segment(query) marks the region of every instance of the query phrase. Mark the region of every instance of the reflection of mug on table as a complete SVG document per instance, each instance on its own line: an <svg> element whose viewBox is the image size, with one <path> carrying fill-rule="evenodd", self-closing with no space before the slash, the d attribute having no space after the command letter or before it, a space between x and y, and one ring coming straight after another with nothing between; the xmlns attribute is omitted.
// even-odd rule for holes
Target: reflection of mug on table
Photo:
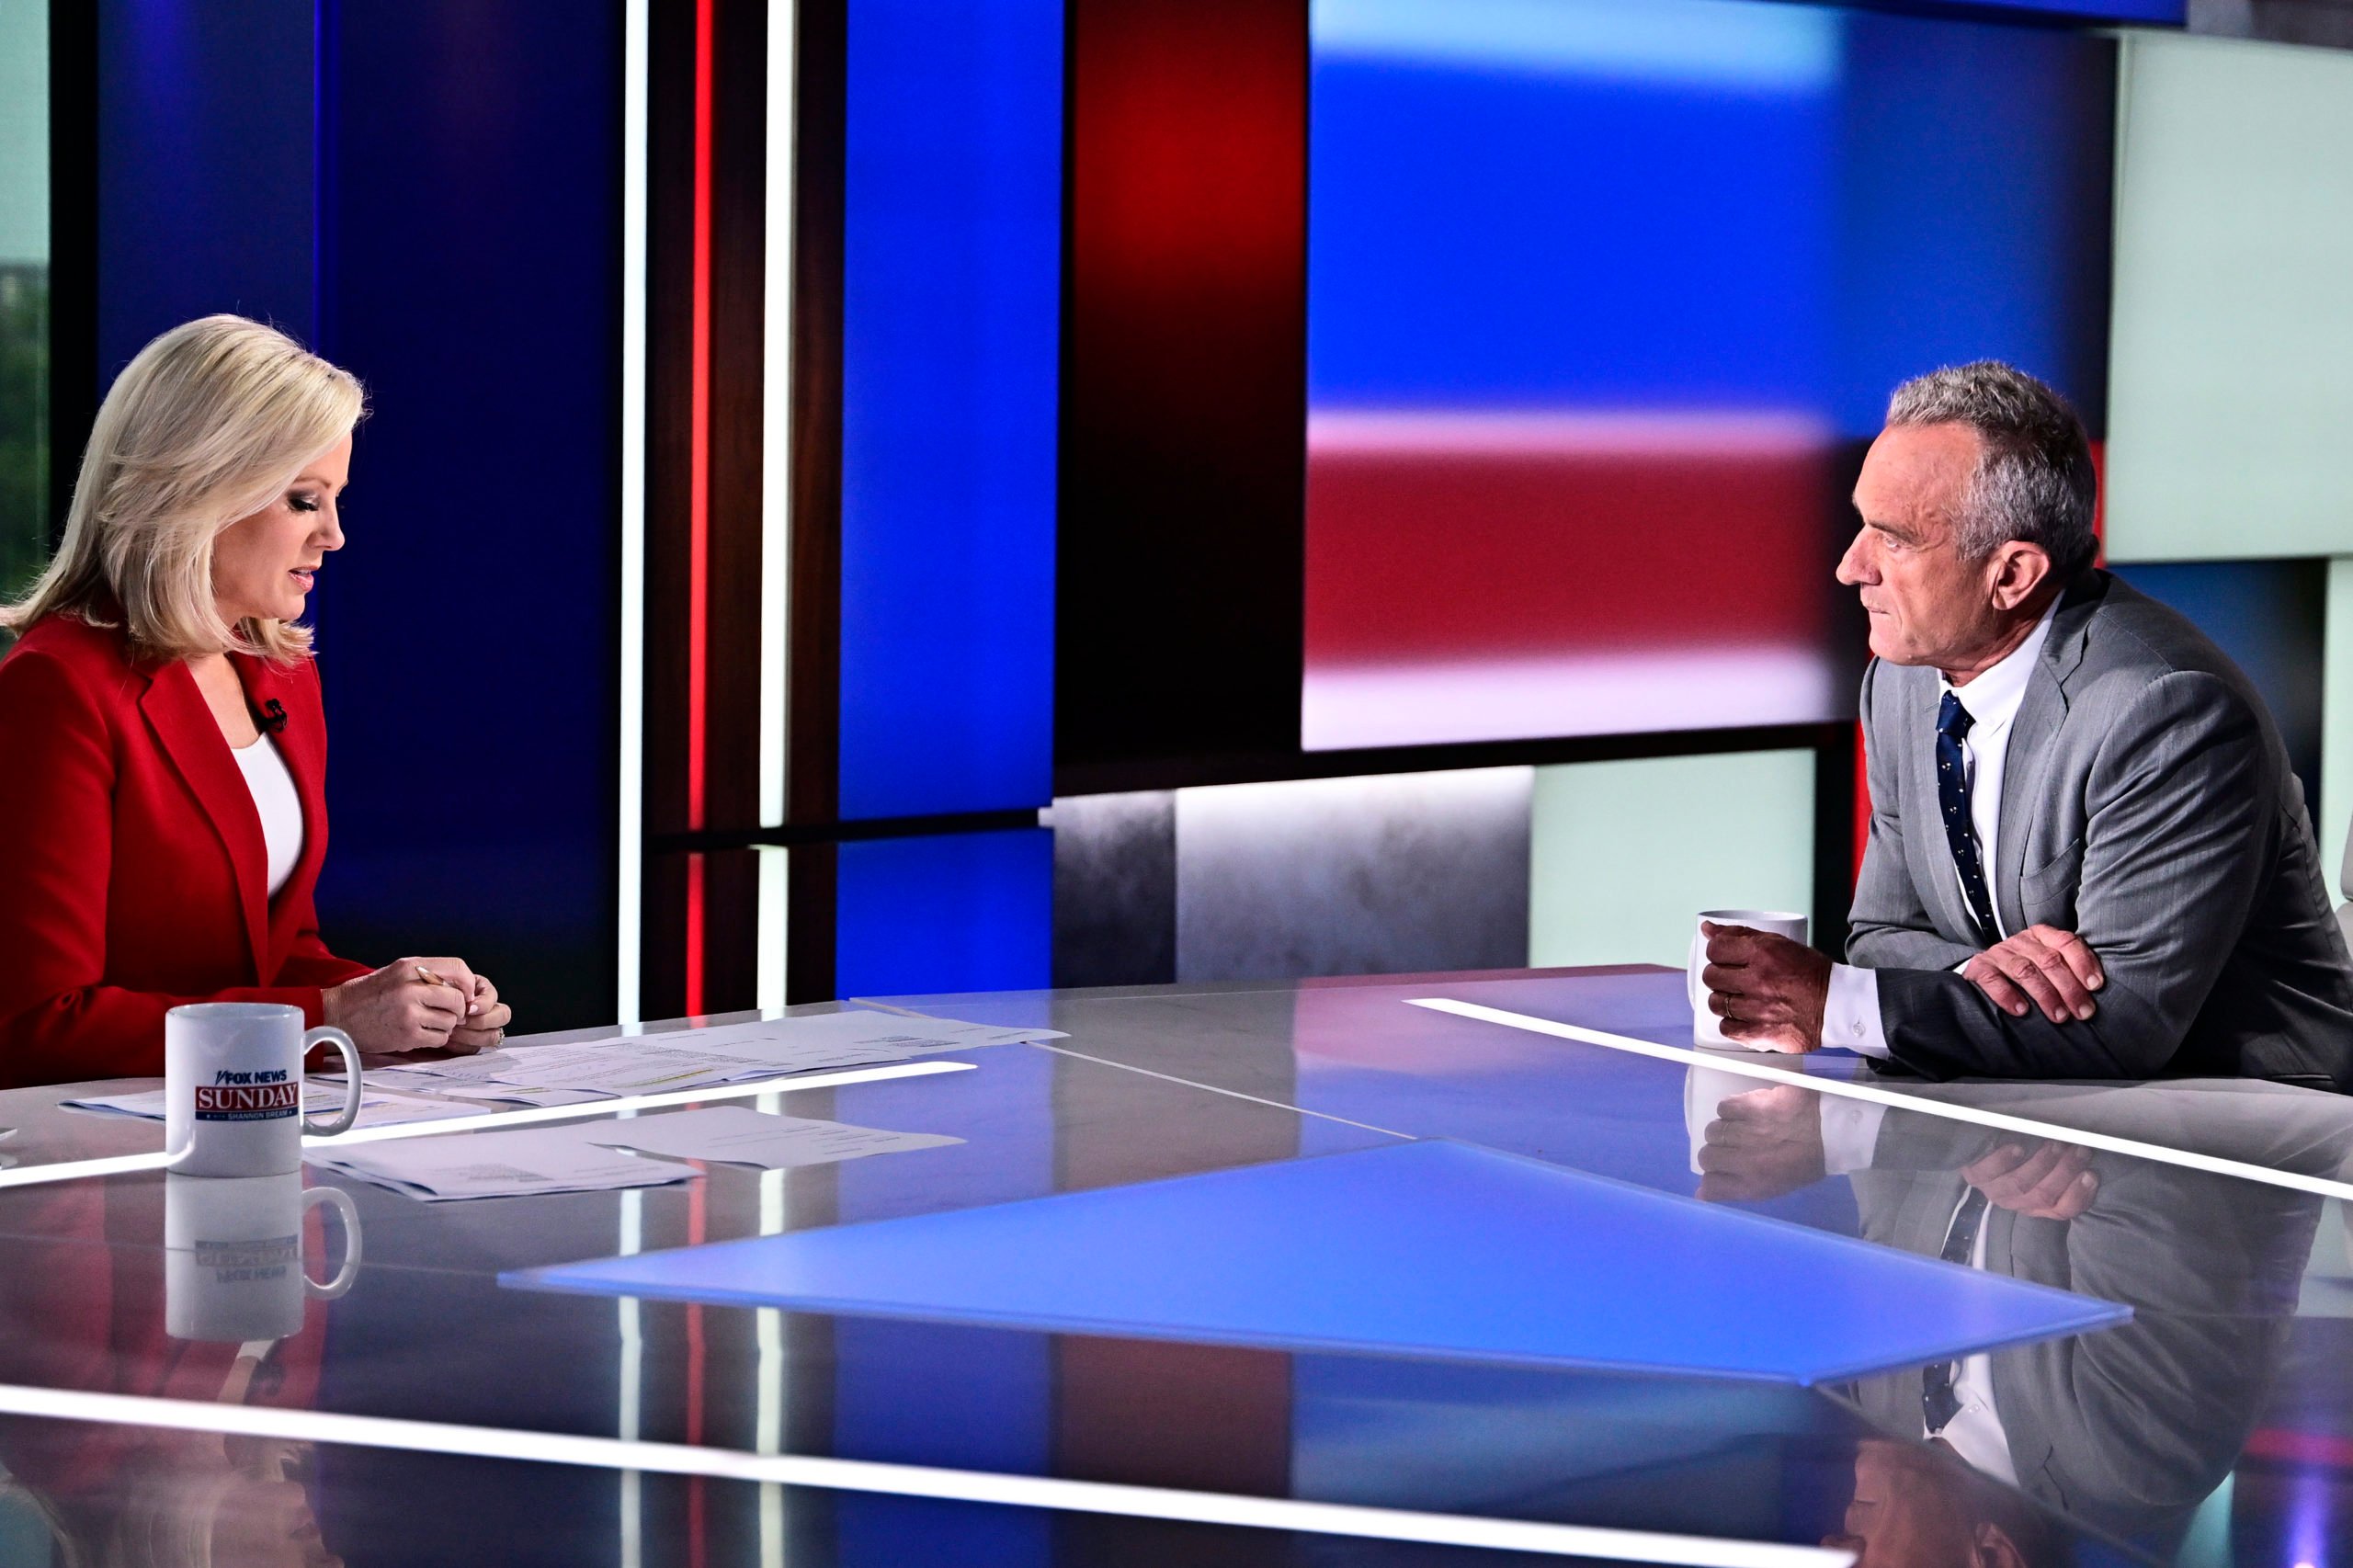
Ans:
<svg viewBox="0 0 2353 1568"><path fill-rule="evenodd" d="M1807 941L1807 917L1795 913L1742 909L1700 911L1695 924L1687 969L1687 991L1694 1014L1694 1045L1754 1049L1740 1041L1728 1040L1722 1031L1722 1022L1709 1007L1709 992L1700 976L1707 963L1706 939L1699 924L1743 926L1785 937L1802 945Z"/></svg>
<svg viewBox="0 0 2353 1568"><path fill-rule="evenodd" d="M361 1260L361 1237L356 1207L349 1195L333 1186L304 1189L299 1174L240 1178L203 1178L167 1174L165 1187L165 1331L176 1339L233 1343L283 1338L301 1330L306 1295L333 1299L349 1290ZM330 1281L310 1279L303 1266L302 1228L305 1213L315 1202L325 1202L340 1215L345 1240L343 1263Z"/></svg>
<svg viewBox="0 0 2353 1568"><path fill-rule="evenodd" d="M172 1007L165 1016L166 1149L181 1154L172 1168L181 1174L217 1178L292 1174L300 1169L301 1134L329 1135L347 1131L357 1118L362 1089L361 1063L349 1035L330 1026L304 1031L301 1008L278 1004L209 1003ZM311 1047L323 1042L334 1044L342 1055L347 1077L341 1114L322 1125L303 1119L303 1061Z"/></svg>

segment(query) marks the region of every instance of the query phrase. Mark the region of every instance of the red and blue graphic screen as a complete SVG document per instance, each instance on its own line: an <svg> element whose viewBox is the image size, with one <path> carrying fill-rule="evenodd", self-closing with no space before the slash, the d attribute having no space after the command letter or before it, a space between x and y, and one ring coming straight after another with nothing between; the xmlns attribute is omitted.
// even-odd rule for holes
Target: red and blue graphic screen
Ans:
<svg viewBox="0 0 2353 1568"><path fill-rule="evenodd" d="M2114 44L2075 31L1740 0L1318 0L1313 5L1308 265L1309 411L1302 744L1320 749L1797 723L1851 717L1858 649L1830 574L1851 522L1843 494L1894 383L1943 362L1998 356L2047 377L2075 399L2098 434L2104 387Z"/></svg>

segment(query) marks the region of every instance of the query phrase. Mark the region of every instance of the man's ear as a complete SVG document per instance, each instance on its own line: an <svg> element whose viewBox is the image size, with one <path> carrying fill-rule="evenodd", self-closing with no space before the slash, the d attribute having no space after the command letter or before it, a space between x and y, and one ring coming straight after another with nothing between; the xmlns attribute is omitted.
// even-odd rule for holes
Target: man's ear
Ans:
<svg viewBox="0 0 2353 1568"><path fill-rule="evenodd" d="M1976 1526L1970 1556L1971 1568L2029 1568L2026 1559L2008 1534L1997 1525L1986 1520Z"/></svg>
<svg viewBox="0 0 2353 1568"><path fill-rule="evenodd" d="M2004 611L2013 610L2029 599L2052 578L2052 560L2040 545L2023 540L2008 540L1996 547L1990 563L1988 588L1995 608Z"/></svg>

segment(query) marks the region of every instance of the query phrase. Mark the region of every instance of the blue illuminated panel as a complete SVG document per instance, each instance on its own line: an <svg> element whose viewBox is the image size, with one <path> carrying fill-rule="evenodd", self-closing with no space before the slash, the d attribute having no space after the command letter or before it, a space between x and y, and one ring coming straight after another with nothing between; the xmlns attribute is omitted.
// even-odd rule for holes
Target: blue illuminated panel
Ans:
<svg viewBox="0 0 2353 1568"><path fill-rule="evenodd" d="M1044 804L1051 798L1055 454L1061 187L1062 9L1058 0L858 0L849 6L844 302L839 808L845 818L923 814Z"/></svg>
<svg viewBox="0 0 2353 1568"><path fill-rule="evenodd" d="M2108 21L2180 25L2186 21L2187 0L1971 0L1982 8L2015 10L2050 16Z"/></svg>
<svg viewBox="0 0 2353 1568"><path fill-rule="evenodd" d="M1043 828L846 843L837 851L835 994L844 997L1044 987L1051 982L1052 834Z"/></svg>
<svg viewBox="0 0 2353 1568"><path fill-rule="evenodd" d="M1819 1384L1984 1349L2112 1325L2131 1315L2123 1306L1458 1142L1427 1140L1030 1199L518 1272L506 1282L551 1289L1286 1350L1325 1350Z"/></svg>

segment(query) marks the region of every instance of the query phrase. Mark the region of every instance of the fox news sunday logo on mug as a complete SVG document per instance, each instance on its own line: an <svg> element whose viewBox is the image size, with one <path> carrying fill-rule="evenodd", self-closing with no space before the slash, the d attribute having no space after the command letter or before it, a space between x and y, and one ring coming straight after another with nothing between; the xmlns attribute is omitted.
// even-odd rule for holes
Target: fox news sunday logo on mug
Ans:
<svg viewBox="0 0 2353 1568"><path fill-rule="evenodd" d="M301 1083L285 1070L240 1071L217 1070L212 1083L195 1085L193 1115L196 1120L237 1122L268 1120L297 1115L300 1108Z"/></svg>
<svg viewBox="0 0 2353 1568"><path fill-rule="evenodd" d="M175 1006L165 1014L165 1147L175 1155L173 1169L180 1175L229 1178L282 1175L301 1170L304 1135L331 1136L351 1128L358 1116L362 1091L362 1065L348 1035L329 1026L305 1029L302 1010L284 1004L205 1003ZM332 1044L344 1063L340 1113L324 1119L303 1118L305 1053L321 1043Z"/></svg>

